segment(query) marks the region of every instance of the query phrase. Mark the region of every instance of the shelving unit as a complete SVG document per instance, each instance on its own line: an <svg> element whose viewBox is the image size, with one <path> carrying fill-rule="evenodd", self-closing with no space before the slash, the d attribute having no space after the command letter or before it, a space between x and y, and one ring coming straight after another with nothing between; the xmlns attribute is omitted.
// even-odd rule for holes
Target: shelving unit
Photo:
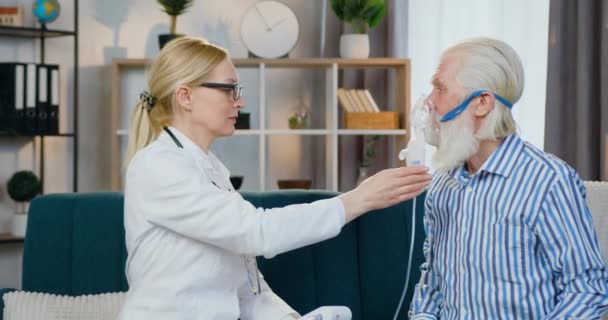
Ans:
<svg viewBox="0 0 608 320"><path fill-rule="evenodd" d="M312 58L308 59L234 59L233 64L240 70L255 70L257 74L259 118L251 130L236 130L235 136L257 137L259 175L258 179L259 183L258 191L268 190L266 180L269 167L267 156L269 139L277 137L309 137L324 144L324 163L325 189L338 191L339 179L339 158L338 149L340 137L352 136L377 135L390 137L395 148L402 148L406 143L410 132L409 123L406 118L410 108L410 63L409 59L375 58L365 59ZM394 70L395 80L393 111L398 112L401 125L401 129L389 130L353 130L340 127L342 111L338 106L337 95L339 70L350 69L367 69L370 68ZM268 125L269 107L266 82L269 69L298 69L302 70L313 69L321 72L325 78L323 103L324 115L322 128L296 130L276 128L272 128ZM123 89L121 83L125 72L135 70L143 71L152 61L147 59L115 59L112 64L111 147L112 189L119 191L122 187L121 140L127 138L127 128L121 128L124 107L121 102Z"/></svg>
<svg viewBox="0 0 608 320"><path fill-rule="evenodd" d="M24 242L24 238L19 236L17 236L7 233L0 233L0 244L20 243L22 243Z"/></svg>
<svg viewBox="0 0 608 320"><path fill-rule="evenodd" d="M79 43L78 35L79 29L79 22L78 15L79 9L78 0L74 0L74 30L63 30L29 27L0 26L0 38L9 38L38 39L40 42L40 54L38 63L45 63L46 59L45 49L47 38L68 37L73 37L74 42L73 47L74 60L73 65L73 119L72 128L73 132L55 134L23 135L0 135L0 142L4 139L17 139L21 138L28 139L34 139L34 143L38 147L40 158L39 176L44 189L44 182L45 172L44 168L45 160L45 138L68 138L72 139L73 151L72 159L73 173L73 191L78 192L78 97L79 69L78 49Z"/></svg>

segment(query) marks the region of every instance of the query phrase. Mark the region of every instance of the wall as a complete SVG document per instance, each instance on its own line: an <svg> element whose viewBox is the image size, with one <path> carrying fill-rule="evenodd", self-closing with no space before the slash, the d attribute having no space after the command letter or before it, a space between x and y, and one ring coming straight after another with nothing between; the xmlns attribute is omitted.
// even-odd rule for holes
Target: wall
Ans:
<svg viewBox="0 0 608 320"><path fill-rule="evenodd" d="M109 140L113 133L109 132L110 62L112 57L127 57L131 58L154 57L158 51L156 34L168 32L168 19L153 0L91 0L80 2L79 16L80 20L80 102L79 191L94 191L108 189L110 184L110 169ZM236 56L243 56L244 49L238 40L239 18L255 0L197 0L187 14L178 18L178 32L206 37L227 48ZM410 35L416 38L408 46L413 58L412 93L415 99L423 89L421 83L426 83L432 71L437 53L452 38L435 37L432 27L425 19L436 16L436 12L423 10L416 7L426 1L412 0L409 8L398 0L396 7L403 11L403 18L409 16L413 22L409 24ZM32 143L27 140L10 141L4 140L0 142L0 232L8 230L13 204L5 194L4 183L16 169L37 168L38 164ZM294 9L302 25L300 41L292 53L292 57L318 57L319 47L318 35L321 1L301 0L281 0ZM69 139L50 139L47 144L46 180L45 187L47 192L71 191L71 158L72 150ZM62 100L67 104L62 107L62 130L70 131L72 100L71 94L73 49L71 38L49 40L47 46L47 62L61 64ZM0 287L20 287L20 245L0 246ZM0 42L0 61L36 61L39 49L36 43L28 40L13 40L2 38ZM517 21L514 17L523 17L525 25L517 24L514 28L528 30L537 40L545 22L542 10L532 11L507 11L509 19L503 18L497 28L506 29ZM61 15L51 28L72 29L74 7L71 0L63 0ZM541 111L519 108L518 119L530 119L531 123L519 122L525 132L530 130L543 131L540 127L534 128L537 120L545 119ZM142 74L136 72L128 76L134 80L128 82L131 87L127 90L135 100L143 79ZM305 96L314 92L309 83L314 74L288 82L287 87L297 87L300 80L304 85L301 95ZM234 145L218 143L217 150L220 155L229 153ZM240 75L252 84L248 94L256 92L254 77L244 72ZM275 102L295 100L300 94L289 93L288 96L275 96ZM533 50L544 47L545 42L539 41L536 47L526 47L527 42L517 45L516 49ZM338 44L331 41L325 45L330 55L335 56ZM279 70L273 79L266 86L283 84ZM475 31L474 25L459 21L457 25L466 26L468 34ZM417 49L429 46L434 51L426 57ZM340 28L328 29L328 38L336 38ZM332 13L328 12L328 25L337 25ZM31 8L32 0L19 0L25 8ZM34 25L28 9L25 19L28 25ZM254 112L256 97L250 97L250 110ZM0 5L12 5L15 0L0 0ZM455 24L443 25L434 19L442 29L453 28ZM429 1L449 7L449 1ZM451 10L444 10L440 17L447 19ZM484 26L492 25L490 18L486 18ZM538 69L537 77L543 77L544 71ZM513 41L527 41L528 35L522 35L522 39ZM537 100L536 107L545 107ZM229 159L227 165L234 168Z"/></svg>
<svg viewBox="0 0 608 320"><path fill-rule="evenodd" d="M522 137L542 149L544 141L544 133L548 32L548 18L549 0L537 0L533 1L523 0L435 0L431 1L411 0L409 4L409 53L412 60L412 99L413 104L423 92L430 93L430 79L437 65L440 53L449 46L465 38L483 36L493 37L504 41L511 45L519 54L523 64L525 73L525 86L522 98L512 109Z"/></svg>
<svg viewBox="0 0 608 320"><path fill-rule="evenodd" d="M168 32L168 18L153 0L96 0L79 2L80 30L80 79L79 119L80 123L79 164L79 191L92 191L109 189L110 183L109 129L110 65L112 57L153 58L158 52L157 34ZM187 13L178 19L178 32L207 38L230 50L233 55L242 57L247 53L238 40L240 18L247 8L257 1L253 0L215 0L211 1L196 1ZM18 169L38 168L37 156L33 144L27 139L15 141L0 141L0 232L8 230L14 204L5 193L4 182ZM46 192L72 191L71 145L69 140L52 138L45 145L47 152L45 186ZM318 35L321 1L284 0L296 13L301 24L300 40L292 52L291 57L318 57L319 47ZM73 49L71 38L47 40L47 62L61 64L62 100L65 104L62 108L62 130L71 131L72 94L71 96ZM0 42L0 61L37 61L39 47L35 41L3 38ZM19 287L20 246L0 246L0 287ZM73 29L73 0L61 1L61 16L48 27L60 29ZM25 25L34 25L30 10L33 0L20 0L20 4L26 8ZM0 0L0 6L14 5L14 0ZM299 85L298 81L310 82L308 77L289 83L294 86ZM309 83L303 87L303 93L311 92ZM218 147L220 154L231 147ZM133 88L134 93L145 88ZM291 98L277 97L277 101ZM252 87L250 92L257 92Z"/></svg>

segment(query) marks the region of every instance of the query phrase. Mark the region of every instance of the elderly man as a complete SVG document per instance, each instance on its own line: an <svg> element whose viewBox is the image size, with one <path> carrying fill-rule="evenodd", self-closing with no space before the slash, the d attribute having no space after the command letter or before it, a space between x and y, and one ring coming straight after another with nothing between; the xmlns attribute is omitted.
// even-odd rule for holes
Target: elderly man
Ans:
<svg viewBox="0 0 608 320"><path fill-rule="evenodd" d="M428 99L436 131L428 131L426 140L438 146L434 161L438 171L428 192L425 205L426 240L424 250L426 261L421 267L422 274L411 305L410 317L418 319L598 319L608 308L608 275L585 199L585 189L576 172L563 161L532 146L517 135L511 109L521 96L524 82L523 68L517 53L505 43L494 39L480 38L462 42L445 51L432 79L433 90Z"/></svg>

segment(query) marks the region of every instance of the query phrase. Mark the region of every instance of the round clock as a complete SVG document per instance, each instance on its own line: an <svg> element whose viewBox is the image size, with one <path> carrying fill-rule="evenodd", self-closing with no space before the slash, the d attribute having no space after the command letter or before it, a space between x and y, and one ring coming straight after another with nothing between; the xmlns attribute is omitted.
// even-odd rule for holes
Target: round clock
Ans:
<svg viewBox="0 0 608 320"><path fill-rule="evenodd" d="M265 58L273 58L284 57L293 49L297 42L299 35L299 22L295 14L289 7L282 3L275 1L261 1L250 7L246 12L243 17L241 25L241 37L245 45L249 52L258 57Z"/></svg>

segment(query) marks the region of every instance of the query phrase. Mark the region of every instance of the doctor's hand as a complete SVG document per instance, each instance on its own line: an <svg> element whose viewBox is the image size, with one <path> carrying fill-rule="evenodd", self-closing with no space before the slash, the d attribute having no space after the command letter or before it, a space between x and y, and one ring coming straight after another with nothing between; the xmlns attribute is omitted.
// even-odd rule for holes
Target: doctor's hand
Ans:
<svg viewBox="0 0 608 320"><path fill-rule="evenodd" d="M346 224L368 211L385 208L413 198L419 195L431 181L431 176L428 172L428 168L423 166L408 166L388 169L381 171L370 177L363 182L356 188L339 196L342 201L345 208L346 218Z"/></svg>

